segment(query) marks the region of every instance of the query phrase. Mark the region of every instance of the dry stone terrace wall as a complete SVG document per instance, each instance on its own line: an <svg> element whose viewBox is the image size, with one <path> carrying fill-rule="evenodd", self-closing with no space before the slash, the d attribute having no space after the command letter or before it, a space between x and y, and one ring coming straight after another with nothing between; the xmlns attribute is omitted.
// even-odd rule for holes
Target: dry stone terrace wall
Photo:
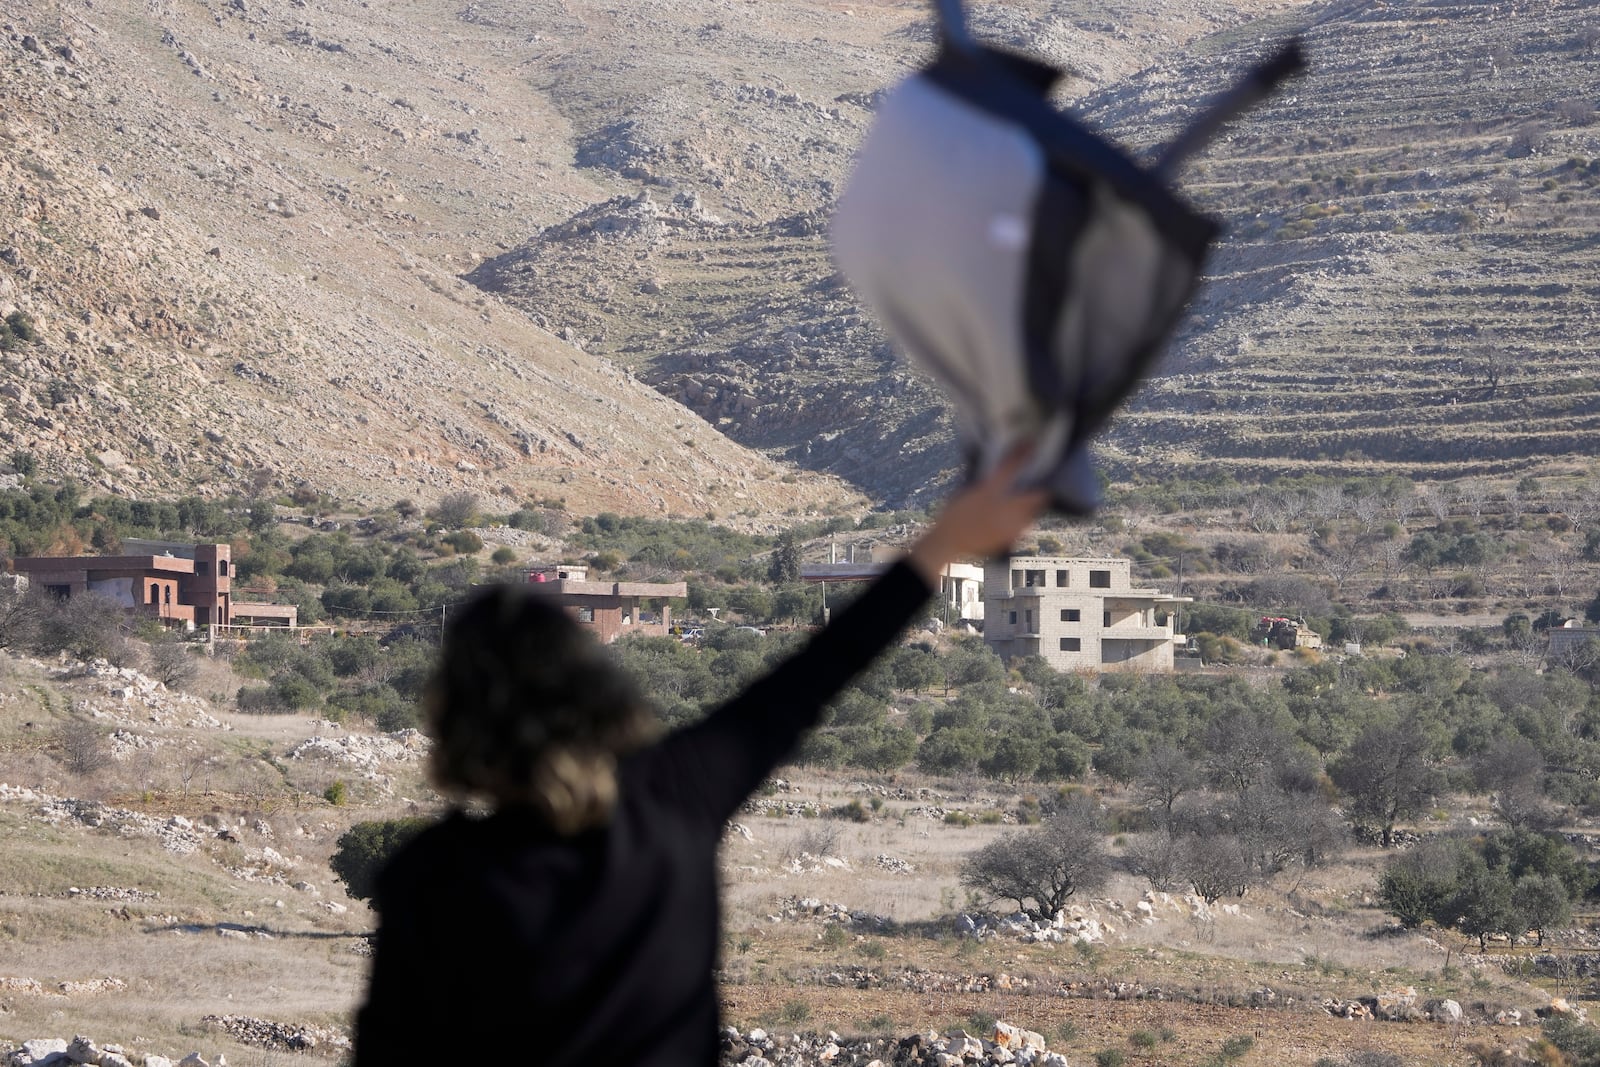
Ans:
<svg viewBox="0 0 1600 1067"><path fill-rule="evenodd" d="M23 1042L20 1047L8 1049L0 1045L0 1063L12 1067L197 1067L227 1067L226 1055L217 1054L209 1058L196 1051L176 1060L151 1052L136 1051L117 1044L101 1045L80 1034L69 1041L61 1039L39 1039ZM340 1031L324 1027L283 1023L241 1015L204 1015L199 1022L204 1028L222 1032L240 1043L260 1048L291 1052L332 1051L349 1053L350 1039Z"/></svg>
<svg viewBox="0 0 1600 1067"><path fill-rule="evenodd" d="M1333 473L1461 474L1467 456L1478 472L1512 472L1550 457L1587 457L1600 414L1600 383L1588 341L1600 299L1592 234L1600 207L1591 161L1600 150L1600 127L1567 101L1588 102L1600 59L1589 37L1593 9L1574 2L1329 6L1258 28L1266 38L1307 20L1308 73L1227 136L1184 177L1198 202L1226 218L1231 230L1167 366L1111 431L1111 444L1131 462L1189 450L1209 461L1268 471L1313 466ZM1108 126L1136 144L1167 138L1235 60L1258 45L1219 46L1161 64L1136 85L1095 95L1090 105Z"/></svg>

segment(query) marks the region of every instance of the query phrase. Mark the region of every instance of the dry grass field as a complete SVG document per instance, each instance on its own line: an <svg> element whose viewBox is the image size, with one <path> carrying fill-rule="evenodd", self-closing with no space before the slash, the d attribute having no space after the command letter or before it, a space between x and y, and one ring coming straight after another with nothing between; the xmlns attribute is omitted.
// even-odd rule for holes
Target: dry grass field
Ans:
<svg viewBox="0 0 1600 1067"><path fill-rule="evenodd" d="M1043 1033L1076 1064L1117 1048L1133 1063L1198 1064L1252 1039L1238 1064L1309 1064L1347 1050L1385 1050L1417 1064L1473 1064L1475 1048L1523 1042L1534 1030L1490 1025L1502 1008L1533 1009L1582 989L1532 985L1461 954L1464 945L1410 935L1381 935L1388 921L1370 900L1378 854L1354 850L1340 863L1256 891L1201 918L1179 898L1152 897L1151 916L1138 918L1145 885L1124 874L1080 906L1105 927L1095 944L1029 943L1001 932L980 938L956 934L960 914L978 909L958 883L964 856L1000 834L1018 831L1008 818L1022 796L992 782L812 773L781 784L740 817L725 846L725 1004L732 1025L885 1037L1008 1021ZM36 661L0 656L0 833L0 1046L79 1034L141 1054L223 1056L234 1066L341 1059L364 979L371 912L345 894L327 864L339 833L354 821L432 809L414 746L297 716L249 717L214 709L203 699ZM1410 987L1425 999L1452 997L1467 1011L1462 1026L1333 1018L1320 1005ZM72 712L89 712L106 737L106 762L85 775L67 767L63 727ZM848 924L795 912L795 897L855 912ZM335 807L321 795L334 780L347 782L349 801ZM834 814L856 800L866 822ZM252 1037L239 1024L224 1017L260 1021Z"/></svg>

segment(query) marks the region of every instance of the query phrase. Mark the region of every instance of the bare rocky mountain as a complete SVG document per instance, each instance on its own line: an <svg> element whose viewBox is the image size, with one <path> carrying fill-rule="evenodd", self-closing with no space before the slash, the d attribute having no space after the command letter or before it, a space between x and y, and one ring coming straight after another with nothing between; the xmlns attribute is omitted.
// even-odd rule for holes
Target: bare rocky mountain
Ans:
<svg viewBox="0 0 1600 1067"><path fill-rule="evenodd" d="M1600 359L1593 334L1600 309L1600 126L1595 125L1595 86L1600 83L1600 34L1590 2L1334 3L1294 20L1308 22L1309 74L1228 138L1190 173L1188 185L1199 202L1227 219L1232 229L1163 375L1142 392L1107 444L1129 462L1166 468L1397 474L1419 478L1591 472L1600 422ZM1289 27L1262 21L1247 34L1223 34L1145 74L1128 92L1099 94L1087 102L1100 118L1140 144L1163 139L1184 111L1170 85L1210 86L1236 56Z"/></svg>
<svg viewBox="0 0 1600 1067"><path fill-rule="evenodd" d="M1597 142L1593 97L1599 36L1583 3L1338 3L1228 14L1188 6L1159 42L1133 9L1090 15L1064 5L980 6L973 17L980 37L1034 51L1086 76L1067 79L1062 94L1087 120L1137 152L1163 142L1274 41L1303 32L1312 61L1309 74L1230 130L1182 179L1185 191L1229 228L1167 364L1101 443L1109 467L1120 474L1332 472L1437 477L1587 470L1600 400L1600 381L1586 331L1595 318ZM640 192L587 208L469 274L474 282L526 308L570 322L593 343L739 440L847 478L892 501L915 500L947 475L954 461L949 424L933 388L896 359L832 270L826 252L826 204L872 114L874 84L854 85L841 76L711 83L669 123L649 101L630 102L630 118L600 130L588 160L640 183ZM870 42L890 80L923 56L930 29L918 5ZM805 130L810 183L776 164L766 132L779 114ZM684 154L685 145L721 145L717 151Z"/></svg>
<svg viewBox="0 0 1600 1067"><path fill-rule="evenodd" d="M685 514L778 513L860 501L836 480L795 473L739 446L609 361L592 355L455 277L512 240L616 192L574 165L576 131L528 77L549 19L510 32L449 5L22 2L7 5L0 43L0 314L15 317L0 365L0 457L31 452L43 474L75 476L95 490L147 495L303 486L371 504L473 488L491 499L566 498L573 509Z"/></svg>
<svg viewBox="0 0 1600 1067"><path fill-rule="evenodd" d="M497 500L564 496L576 510L767 515L854 503L926 499L955 464L948 419L933 388L894 356L830 268L825 215L882 89L922 61L932 44L927 4L794 1L434 3L20 0L7 6L0 41L0 316L21 314L0 358L0 460L30 452L45 472L126 494L309 488L372 504L469 487ZM1237 128L1184 176L1185 189L1231 228L1167 366L1108 432L1103 451L1116 472L1329 470L1435 476L1572 469L1586 463L1600 389L1584 329L1595 318L1596 40L1581 3L1025 2L974 6L974 31L1063 65L1062 100L1137 150L1157 143L1274 39L1305 29L1313 64L1309 76Z"/></svg>
<svg viewBox="0 0 1600 1067"><path fill-rule="evenodd" d="M304 487L376 504L468 487L494 498L565 497L574 508L666 513L773 513L860 500L836 478L789 473L648 387L681 399L739 441L847 475L860 486L914 492L951 462L936 396L894 362L827 274L818 225L879 90L930 48L925 4L476 2L464 4L222 0L21 0L6 7L0 43L0 166L6 209L0 220L0 315L24 315L0 363L0 460L28 452L47 476L74 476L93 489L142 495ZM1039 48L1080 73L1079 89L1120 77L1198 36L1243 21L1260 5L1143 3L980 5L973 18L986 36ZM544 270L552 290L509 306L489 277L529 240L566 245ZM588 221L648 213L665 241L618 226L589 242Z"/></svg>

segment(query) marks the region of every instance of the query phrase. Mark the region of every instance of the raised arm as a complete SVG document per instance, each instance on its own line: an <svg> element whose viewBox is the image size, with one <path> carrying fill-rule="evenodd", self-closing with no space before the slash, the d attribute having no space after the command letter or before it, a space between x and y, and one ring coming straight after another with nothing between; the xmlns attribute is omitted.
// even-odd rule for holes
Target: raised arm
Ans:
<svg viewBox="0 0 1600 1067"><path fill-rule="evenodd" d="M697 724L665 740L657 754L656 787L672 793L678 802L695 806L720 825L792 750L806 730L816 725L824 706L897 636L931 592L937 590L945 565L964 557L993 555L1008 549L1044 508L1049 496L1045 491L1019 491L1014 484L1026 456L1019 452L985 478L958 491L946 504L935 523L897 564L799 652Z"/></svg>

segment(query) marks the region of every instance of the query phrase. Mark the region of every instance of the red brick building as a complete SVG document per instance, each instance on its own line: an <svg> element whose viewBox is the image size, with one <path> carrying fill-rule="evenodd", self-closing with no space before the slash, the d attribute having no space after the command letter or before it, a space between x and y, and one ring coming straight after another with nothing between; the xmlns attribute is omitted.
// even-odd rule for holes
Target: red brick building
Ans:
<svg viewBox="0 0 1600 1067"><path fill-rule="evenodd" d="M156 618L170 626L228 625L232 622L231 551L227 544L191 544L128 540L122 545L126 554L113 556L23 557L11 560L12 571L28 578L30 584L61 597L98 594L121 604L130 614Z"/></svg>

